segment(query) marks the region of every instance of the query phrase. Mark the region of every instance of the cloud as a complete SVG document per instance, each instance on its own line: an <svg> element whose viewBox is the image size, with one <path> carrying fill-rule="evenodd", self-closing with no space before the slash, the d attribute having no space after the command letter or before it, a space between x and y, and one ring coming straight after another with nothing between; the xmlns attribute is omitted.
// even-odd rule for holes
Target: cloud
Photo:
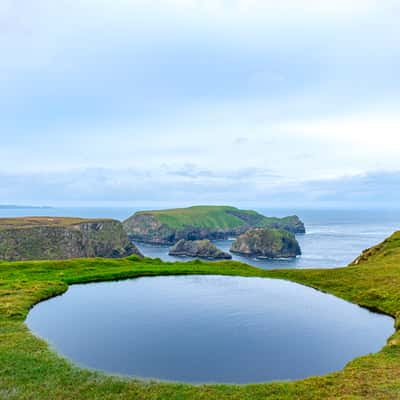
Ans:
<svg viewBox="0 0 400 400"><path fill-rule="evenodd" d="M336 206L358 207L367 206L385 206L398 207L400 203L400 171L386 172L373 172L366 174L323 180L281 182L279 177L264 171L252 170L237 170L230 173L214 173L210 171L196 171L196 166L182 166L182 171L176 171L165 168L155 171L132 169L121 170L97 169L77 170L43 174L22 174L16 175L0 174L0 195L4 202L15 202L18 198L20 203L51 204L82 204L86 203L95 204L106 202L117 203L121 202L141 204L166 203L180 204L219 203L285 206L307 206L311 207Z"/></svg>
<svg viewBox="0 0 400 400"><path fill-rule="evenodd" d="M9 200L17 198L26 203L49 202L106 201L158 201L162 200L183 201L194 201L198 200L211 201L218 199L222 201L225 197L234 199L247 198L252 191L252 186L256 187L260 182L275 181L278 177L270 172L257 169L241 169L222 171L201 170L194 165L183 165L178 170L162 164L159 169L152 170L146 169L114 169L94 168L78 170L69 170L50 173L38 173L0 174L0 198Z"/></svg>
<svg viewBox="0 0 400 400"><path fill-rule="evenodd" d="M400 204L400 193L398 189L400 186L400 171L394 171L392 172L374 172L366 173L354 176L344 177L331 180L311 182L306 185L307 189L312 193L317 193L319 201L323 201L340 202L352 204L373 204L377 205L386 204L391 204L398 207Z"/></svg>
<svg viewBox="0 0 400 400"><path fill-rule="evenodd" d="M351 193L350 183L340 177L357 175L352 184L376 185L361 178L372 171L399 170L400 121L397 115L400 101L400 48L397 42L400 32L398 21L399 7L396 1L357 0L351 1L283 0L278 2L270 0L158 0L112 0L52 1L7 0L0 3L0 118L2 122L0 154L0 195L11 203L18 199L70 201L104 199L128 201L132 198L149 199L255 199L321 201L334 197L334 179Z"/></svg>
<svg viewBox="0 0 400 400"><path fill-rule="evenodd" d="M374 148L378 147L387 150L400 151L400 117L395 113L379 114L375 111L370 112L365 112L361 115L344 115L340 118L303 121L295 121L282 125L281 129L301 134L308 137L317 138L321 137L328 138L332 138L350 145Z"/></svg>

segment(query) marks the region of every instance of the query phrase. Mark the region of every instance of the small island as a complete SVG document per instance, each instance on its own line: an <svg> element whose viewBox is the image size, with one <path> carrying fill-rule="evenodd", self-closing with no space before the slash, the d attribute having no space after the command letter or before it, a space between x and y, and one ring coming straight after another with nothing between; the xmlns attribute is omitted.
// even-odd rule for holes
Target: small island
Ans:
<svg viewBox="0 0 400 400"><path fill-rule="evenodd" d="M201 258L210 259L230 259L233 257L228 253L222 251L209 240L188 240L182 239L169 249L169 255L176 256L184 256Z"/></svg>
<svg viewBox="0 0 400 400"><path fill-rule="evenodd" d="M120 258L135 254L142 257L141 253L134 244L130 242L120 222L112 219L93 219L50 217L24 217L20 218L0 218L0 260L14 261L29 260L47 260L94 257Z"/></svg>
<svg viewBox="0 0 400 400"><path fill-rule="evenodd" d="M153 244L173 245L181 239L190 240L198 240L207 239L211 240L224 239L237 236L252 228L283 229L293 233L305 233L305 226L298 216L290 216L282 218L268 217L252 210L244 210L229 206L193 206L193 207L151 211L141 211L136 213L123 222L124 228L131 240L141 242Z"/></svg>
<svg viewBox="0 0 400 400"><path fill-rule="evenodd" d="M251 257L270 258L292 258L301 255L300 247L294 235L286 230L273 229L255 228L256 229L251 229L238 237L232 245L230 251L234 253Z"/></svg>

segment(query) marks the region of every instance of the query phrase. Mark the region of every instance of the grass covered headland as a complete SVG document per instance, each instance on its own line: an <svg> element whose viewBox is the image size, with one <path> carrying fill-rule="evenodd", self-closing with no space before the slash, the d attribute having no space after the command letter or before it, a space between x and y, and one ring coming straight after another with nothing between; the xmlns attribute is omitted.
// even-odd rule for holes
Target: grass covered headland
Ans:
<svg viewBox="0 0 400 400"><path fill-rule="evenodd" d="M124 229L133 240L150 243L174 245L181 239L190 240L213 239L221 239L242 234L251 228L283 229L295 233L305 233L305 226L298 216L290 216L282 218L267 217L253 210L243 210L228 206L193 206L191 207L174 209L150 211L141 211L137 212L123 222Z"/></svg>
<svg viewBox="0 0 400 400"><path fill-rule="evenodd" d="M265 271L236 262L227 261L214 263L196 261L184 263L164 263L159 260L141 259L134 256L123 259L80 259L58 261L0 262L0 399L64 399L166 399L171 400L194 399L385 399L400 399L400 231L381 244L363 254L354 265L344 268L330 269ZM314 377L299 381L246 385L197 385L147 382L110 376L78 368L53 352L45 342L33 336L24 324L24 320L31 306L40 301L66 291L69 284L167 274L213 274L264 277L287 279L317 288L353 302L396 317L396 332L379 353L358 358L348 364L344 370L321 377Z"/></svg>

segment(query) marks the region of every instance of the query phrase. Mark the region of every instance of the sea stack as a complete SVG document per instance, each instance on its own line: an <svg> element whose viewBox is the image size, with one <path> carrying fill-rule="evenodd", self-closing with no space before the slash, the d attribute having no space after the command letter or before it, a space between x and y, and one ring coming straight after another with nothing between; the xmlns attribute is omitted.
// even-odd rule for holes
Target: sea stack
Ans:
<svg viewBox="0 0 400 400"><path fill-rule="evenodd" d="M251 257L280 258L292 258L301 255L300 247L294 235L286 230L273 229L255 228L256 229L251 229L238 237L232 245L230 250L231 252Z"/></svg>
<svg viewBox="0 0 400 400"><path fill-rule="evenodd" d="M185 256L202 258L211 259L230 259L233 257L229 254L221 250L208 240L193 240L195 241L181 239L174 246L170 248L169 255L178 256Z"/></svg>

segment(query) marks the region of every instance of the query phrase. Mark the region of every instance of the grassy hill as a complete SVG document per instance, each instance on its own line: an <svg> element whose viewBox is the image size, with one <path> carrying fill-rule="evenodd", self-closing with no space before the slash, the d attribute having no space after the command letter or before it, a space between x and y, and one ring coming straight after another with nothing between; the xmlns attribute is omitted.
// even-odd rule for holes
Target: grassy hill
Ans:
<svg viewBox="0 0 400 400"><path fill-rule="evenodd" d="M191 226L203 228L218 229L218 228L231 229L241 226L244 221L230 212L237 210L236 208L227 206L192 206L194 207L170 209L166 210L145 211L137 213L138 214L146 215L150 214L155 216L164 224L173 229L179 229L187 226ZM257 214L256 212L250 211L243 211L246 213L250 214L252 213Z"/></svg>
<svg viewBox="0 0 400 400"><path fill-rule="evenodd" d="M134 256L123 259L86 259L59 261L0 262L0 399L71 400L87 400L91 399L126 400L130 399L151 400L173 399L178 400L226 400L305 399L309 400L332 399L400 399L400 231L381 244L370 250L371 254L356 265L337 269L287 270L266 271L236 262L209 262L194 261L183 263L164 263L159 260L141 259ZM280 382L239 386L235 385L193 385L174 383L144 382L139 380L107 376L101 373L80 369L53 352L45 342L32 335L25 325L24 320L31 306L40 301L64 292L69 284L171 274L211 274L279 278L302 283L396 318L396 331L380 352L355 359L341 371L324 376L289 382Z"/></svg>
<svg viewBox="0 0 400 400"><path fill-rule="evenodd" d="M157 216L162 223L172 228L177 229L187 226L191 226L203 228L218 229L233 229L242 226L247 223L260 227L266 227L273 224L278 224L283 221L289 223L294 220L295 216L281 218L271 217L267 217L253 210L244 210L229 206L191 206L193 207L138 212L137 215L152 215Z"/></svg>

